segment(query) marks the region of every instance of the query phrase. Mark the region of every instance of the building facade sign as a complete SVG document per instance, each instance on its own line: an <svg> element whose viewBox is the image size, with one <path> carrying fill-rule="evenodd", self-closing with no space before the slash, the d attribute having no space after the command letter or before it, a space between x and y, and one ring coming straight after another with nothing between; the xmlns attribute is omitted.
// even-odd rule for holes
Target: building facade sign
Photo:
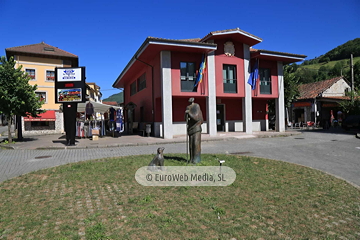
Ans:
<svg viewBox="0 0 360 240"><path fill-rule="evenodd" d="M86 102L86 95L85 72L85 67L78 67L74 68L55 68L55 103L61 103L72 102L77 103Z"/></svg>
<svg viewBox="0 0 360 240"><path fill-rule="evenodd" d="M57 68L56 72L57 74L57 81L60 82L77 81L81 81L82 79L82 68L80 67L78 68Z"/></svg>

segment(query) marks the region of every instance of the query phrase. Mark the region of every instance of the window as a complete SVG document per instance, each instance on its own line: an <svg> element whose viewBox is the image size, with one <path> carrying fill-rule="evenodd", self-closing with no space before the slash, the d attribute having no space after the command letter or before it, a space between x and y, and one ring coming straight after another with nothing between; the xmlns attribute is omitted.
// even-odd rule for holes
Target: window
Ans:
<svg viewBox="0 0 360 240"><path fill-rule="evenodd" d="M55 79L55 71L53 71L47 70L46 73L46 81L54 81Z"/></svg>
<svg viewBox="0 0 360 240"><path fill-rule="evenodd" d="M50 122L48 121L31 121L31 127L42 127L49 126L50 124Z"/></svg>
<svg viewBox="0 0 360 240"><path fill-rule="evenodd" d="M131 96L135 94L136 94L137 90L136 92L136 86L137 82L135 80L130 86L130 94Z"/></svg>
<svg viewBox="0 0 360 240"><path fill-rule="evenodd" d="M146 88L146 77L145 72L144 74L140 76L137 80L138 91L140 91Z"/></svg>
<svg viewBox="0 0 360 240"><path fill-rule="evenodd" d="M194 86L196 78L195 63L191 62L180 62L181 87L181 91L184 92L196 92L196 88L194 88Z"/></svg>
<svg viewBox="0 0 360 240"><path fill-rule="evenodd" d="M36 78L35 73L35 69L26 69L26 72L29 76L31 80L35 80L35 76Z"/></svg>
<svg viewBox="0 0 360 240"><path fill-rule="evenodd" d="M39 99L39 100L44 102L45 104L47 101L47 96L46 92L35 92L35 93Z"/></svg>
<svg viewBox="0 0 360 240"><path fill-rule="evenodd" d="M260 81L260 94L271 94L271 78L270 69L266 68L261 68L259 69Z"/></svg>
<svg viewBox="0 0 360 240"><path fill-rule="evenodd" d="M236 77L237 75L236 70L236 66L234 65L223 65L223 77L224 93L237 93L237 81Z"/></svg>

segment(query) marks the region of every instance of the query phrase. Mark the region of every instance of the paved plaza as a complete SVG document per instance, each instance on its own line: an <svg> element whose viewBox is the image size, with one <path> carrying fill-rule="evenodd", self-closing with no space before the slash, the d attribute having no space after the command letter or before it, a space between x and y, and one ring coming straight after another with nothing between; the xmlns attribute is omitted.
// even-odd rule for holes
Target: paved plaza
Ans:
<svg viewBox="0 0 360 240"><path fill-rule="evenodd" d="M355 185L360 186L360 139L355 138L354 134L344 132L340 130L332 131L307 131L287 132L286 134L270 133L266 135L248 135L241 133L220 134L216 137L203 136L202 153L238 154L272 159L299 164L323 171L343 179ZM124 136L117 138L108 138L97 142L86 139L79 139L76 147L66 147L60 134L28 138L24 142L13 144L15 149L0 149L0 181L2 181L37 170L75 162L111 157L148 154L155 154L157 147L161 146L165 147L164 154L171 153L186 153L185 135L169 140L149 137L133 136Z"/></svg>

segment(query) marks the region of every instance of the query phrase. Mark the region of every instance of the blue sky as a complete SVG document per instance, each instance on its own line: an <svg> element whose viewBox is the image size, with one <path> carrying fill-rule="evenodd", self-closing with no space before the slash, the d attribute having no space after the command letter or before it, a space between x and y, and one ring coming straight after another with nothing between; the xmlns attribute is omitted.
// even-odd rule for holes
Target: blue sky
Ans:
<svg viewBox="0 0 360 240"><path fill-rule="evenodd" d="M243 1L239 0L221 1L192 1L186 0L178 1L164 0L150 1L136 0L130 1L110 0L102 1L76 0L48 1L40 0L33 1L27 0L0 0L0 14L2 21L0 28L1 35L0 42L1 55L5 55L5 48L44 42L72 53L79 56L80 66L86 66L87 82L96 82L101 88L104 98L120 91L116 89L112 89L112 85L118 76L145 39L149 36L173 39L181 39L203 37L212 31L239 28L263 39L262 43L254 46L254 48L308 55L308 59L316 57L350 40L360 37L360 0L304 0L300 1L270 0L261 0Z"/></svg>

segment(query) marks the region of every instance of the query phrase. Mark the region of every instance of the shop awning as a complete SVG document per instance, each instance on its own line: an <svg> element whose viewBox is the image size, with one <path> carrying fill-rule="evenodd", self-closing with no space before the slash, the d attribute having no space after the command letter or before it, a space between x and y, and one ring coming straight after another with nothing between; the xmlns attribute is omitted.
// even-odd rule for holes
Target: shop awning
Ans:
<svg viewBox="0 0 360 240"><path fill-rule="evenodd" d="M113 107L114 109L118 109L122 107L108 105L97 102L95 102L91 101L92 105L93 103L94 111L99 113L103 113L109 110L109 108ZM78 103L77 112L85 112L86 104L89 102L84 102L86 103Z"/></svg>
<svg viewBox="0 0 360 240"><path fill-rule="evenodd" d="M30 116L28 117L24 117L24 121L54 121L56 120L55 115L55 111L53 110L49 110L44 113L41 113L37 115L40 116L35 118Z"/></svg>

